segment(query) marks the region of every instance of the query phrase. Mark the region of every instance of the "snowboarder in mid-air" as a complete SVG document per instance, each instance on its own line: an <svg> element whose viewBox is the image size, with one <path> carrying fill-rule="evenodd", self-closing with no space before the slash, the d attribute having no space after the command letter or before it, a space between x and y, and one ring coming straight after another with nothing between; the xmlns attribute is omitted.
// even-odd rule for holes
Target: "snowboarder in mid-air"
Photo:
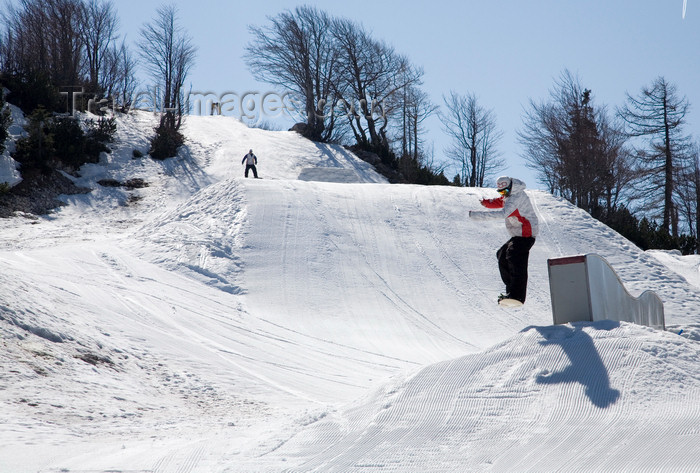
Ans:
<svg viewBox="0 0 700 473"><path fill-rule="evenodd" d="M245 173L245 177L248 178L249 171L252 170L253 172L254 178L258 178L256 166L257 162L257 158L254 153L252 149L250 149L248 154L243 157L242 164L246 164Z"/></svg>
<svg viewBox="0 0 700 473"><path fill-rule="evenodd" d="M497 256L500 274L506 288L505 293L498 296L498 303L503 306L512 307L520 306L525 302L526 296L528 276L528 262L530 249L534 244L538 229L538 220L531 202L525 191L525 184L520 180L506 176L502 176L497 179L497 190L501 197L493 199L483 199L479 202L485 207L492 209L502 209L502 212L484 211L486 212L470 211L469 216L477 219L481 219L504 216L506 227L512 237L497 251Z"/></svg>

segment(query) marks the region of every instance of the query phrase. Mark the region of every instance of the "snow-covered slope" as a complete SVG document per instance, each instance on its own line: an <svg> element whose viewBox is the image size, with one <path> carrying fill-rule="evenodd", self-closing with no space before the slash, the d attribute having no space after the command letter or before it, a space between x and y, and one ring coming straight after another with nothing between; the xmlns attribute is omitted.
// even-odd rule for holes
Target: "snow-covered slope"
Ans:
<svg viewBox="0 0 700 473"><path fill-rule="evenodd" d="M339 147L309 143L293 133L253 130L227 117L190 117L185 127L188 144L179 157L162 162L132 158L132 149L144 150L156 117L138 112L121 119L117 149L101 163L84 167L79 184L96 188L90 195L67 197L68 206L50 216L33 220L18 217L1 222L0 377L0 472L66 471L245 472L310 471L693 471L700 443L698 340L700 293L688 278L669 269L657 255L644 253L578 209L541 191L530 192L540 217L542 231L531 254L528 302L523 309L503 310L493 302L502 289L493 254L507 237L502 222L472 222L466 216L490 190L389 185L366 164ZM608 259L634 295L651 288L664 299L668 332L615 323L552 327L546 258L594 251ZM102 177L146 179L150 186L142 189L102 188L95 183ZM258 157L261 179L242 179L241 158L251 147Z"/></svg>
<svg viewBox="0 0 700 473"><path fill-rule="evenodd" d="M292 438L288 443L269 455L275 462L302 463L290 471L400 471L404 472L501 471L697 471L698 465L693 452L697 453L700 379L687 373L695 371L699 353L697 344L670 334L659 334L642 327L606 322L588 326L529 327L506 341L484 351L429 366L407 380L391 385L339 414L330 415Z"/></svg>

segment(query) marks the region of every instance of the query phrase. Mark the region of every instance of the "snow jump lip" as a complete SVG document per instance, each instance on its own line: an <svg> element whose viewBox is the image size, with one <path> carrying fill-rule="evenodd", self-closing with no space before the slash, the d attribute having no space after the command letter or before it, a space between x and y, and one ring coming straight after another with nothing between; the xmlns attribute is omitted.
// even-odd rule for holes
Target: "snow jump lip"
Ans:
<svg viewBox="0 0 700 473"><path fill-rule="evenodd" d="M610 320L630 322L663 330L665 329L663 302L653 291L645 291L637 297L631 295L611 265L602 257L596 254L588 254L549 259L548 266L550 289L554 324L563 324L572 322Z"/></svg>

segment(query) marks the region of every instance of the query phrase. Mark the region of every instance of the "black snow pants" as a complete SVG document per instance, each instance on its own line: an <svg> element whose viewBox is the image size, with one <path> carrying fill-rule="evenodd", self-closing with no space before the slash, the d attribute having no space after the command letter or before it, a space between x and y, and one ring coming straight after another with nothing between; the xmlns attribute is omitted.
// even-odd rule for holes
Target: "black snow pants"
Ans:
<svg viewBox="0 0 700 473"><path fill-rule="evenodd" d="M508 298L519 300L524 303L526 298L528 275L528 268L529 252L535 241L535 237L513 237L500 248L497 253L500 275L506 287L506 294Z"/></svg>
<svg viewBox="0 0 700 473"><path fill-rule="evenodd" d="M252 169L254 177L257 178L258 178L256 166L251 164L247 165L246 164L245 173L245 177L248 178L249 171Z"/></svg>

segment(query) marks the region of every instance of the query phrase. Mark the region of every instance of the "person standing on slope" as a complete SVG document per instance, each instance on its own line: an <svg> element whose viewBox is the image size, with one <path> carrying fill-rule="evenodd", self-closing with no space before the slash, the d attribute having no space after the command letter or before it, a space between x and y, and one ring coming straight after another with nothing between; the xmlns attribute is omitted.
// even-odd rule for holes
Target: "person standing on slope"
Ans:
<svg viewBox="0 0 700 473"><path fill-rule="evenodd" d="M506 176L502 176L497 179L497 190L501 197L494 199L483 199L479 202L485 207L492 209L503 209L502 212L482 212L470 211L470 217L480 219L504 216L506 227L512 237L497 251L497 256L500 274L506 288L506 292L498 297L498 303L504 306L519 306L525 302L527 288L529 251L534 244L538 229L538 220L531 202L525 191L525 184L520 180Z"/></svg>
<svg viewBox="0 0 700 473"><path fill-rule="evenodd" d="M257 162L257 158L254 154L252 149L250 149L248 154L243 157L242 164L246 164L245 173L245 177L248 178L249 171L252 169L254 176L254 178L258 178L256 166Z"/></svg>

